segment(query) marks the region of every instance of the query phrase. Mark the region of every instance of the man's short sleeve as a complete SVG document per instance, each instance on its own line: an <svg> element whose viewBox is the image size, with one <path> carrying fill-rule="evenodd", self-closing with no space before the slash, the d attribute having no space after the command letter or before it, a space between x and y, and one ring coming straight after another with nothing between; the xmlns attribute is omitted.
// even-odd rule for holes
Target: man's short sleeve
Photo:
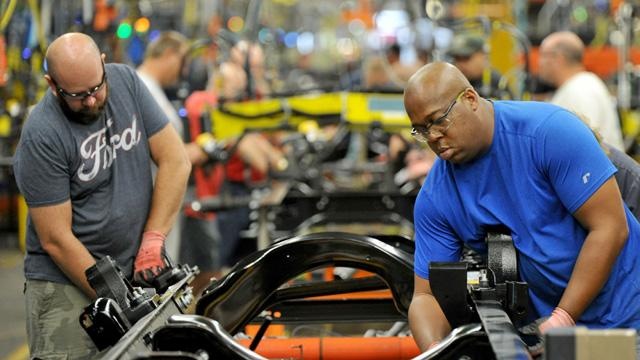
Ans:
<svg viewBox="0 0 640 360"><path fill-rule="evenodd" d="M59 148L43 141L29 140L24 140L20 146L14 157L13 167L17 184L28 205L33 207L51 205L62 203L70 198L70 177L68 165L61 153Z"/></svg>
<svg viewBox="0 0 640 360"><path fill-rule="evenodd" d="M549 117L540 127L537 148L541 168L555 189L557 194L566 208L573 214L589 198L599 189L601 185L615 173L615 168L598 143L592 131L573 114L567 111L562 110Z"/></svg>
<svg viewBox="0 0 640 360"><path fill-rule="evenodd" d="M462 248L461 243L452 232L450 227L438 211L424 189L420 193L416 201L414 210L415 236L414 270L415 274L425 279L429 279L429 264L433 261L456 261L460 260Z"/></svg>

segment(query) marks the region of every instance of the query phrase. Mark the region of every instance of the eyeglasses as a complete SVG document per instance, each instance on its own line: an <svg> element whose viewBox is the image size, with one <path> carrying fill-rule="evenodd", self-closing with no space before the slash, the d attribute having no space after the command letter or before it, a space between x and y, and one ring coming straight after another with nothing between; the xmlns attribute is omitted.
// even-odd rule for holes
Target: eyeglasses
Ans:
<svg viewBox="0 0 640 360"><path fill-rule="evenodd" d="M460 100L467 89L465 89L458 94L442 116L432 121L425 126L412 127L411 134L418 142L428 142L444 135L453 123L448 117L455 104Z"/></svg>
<svg viewBox="0 0 640 360"><path fill-rule="evenodd" d="M83 100L90 96L94 96L103 87L106 82L106 72L104 67L104 63L102 63L103 75L100 83L88 90L83 91L75 93L68 92L60 87L52 77L51 80L56 87L56 91L62 96L68 99L77 100Z"/></svg>

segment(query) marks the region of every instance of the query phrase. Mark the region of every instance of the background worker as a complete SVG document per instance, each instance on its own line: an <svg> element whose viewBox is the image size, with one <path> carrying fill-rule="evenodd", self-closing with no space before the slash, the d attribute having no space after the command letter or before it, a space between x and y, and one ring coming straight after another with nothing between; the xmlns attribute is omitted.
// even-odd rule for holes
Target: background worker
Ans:
<svg viewBox="0 0 640 360"><path fill-rule="evenodd" d="M456 34L453 39L447 54L451 57L452 62L465 76L476 91L483 97L498 99L510 99L514 98L507 88L501 89L499 84L501 76L495 69L491 69L489 61L487 48L488 46L484 38L480 35L466 34ZM486 81L484 76L490 76Z"/></svg>
<svg viewBox="0 0 640 360"><path fill-rule="evenodd" d="M110 255L126 274L141 283L150 283L164 268L164 239L170 230L182 203L190 166L179 136L131 68L116 64L104 64L104 57L92 39L85 34L67 33L52 42L46 53L48 91L31 112L24 126L14 159L14 170L18 186L29 207L24 271L26 279L25 290L28 341L31 357L46 359L58 356L73 359L88 359L96 357L97 349L78 321L79 315L96 295L86 279L85 272L97 259ZM158 167L155 187L152 182L151 169L152 160Z"/></svg>
<svg viewBox="0 0 640 360"><path fill-rule="evenodd" d="M590 121L589 125L600 133L606 143L621 151L625 151L620 123L615 104L604 82L595 74L585 70L583 63L584 51L584 43L576 34L568 31L551 33L541 42L539 60L539 75L542 80L557 88L550 102L568 109L585 115Z"/></svg>
<svg viewBox="0 0 640 360"><path fill-rule="evenodd" d="M231 48L227 61L223 62L210 80L207 92L194 92L186 101L188 114L192 128L201 130L199 126L193 126L193 123L199 120L205 111L217 105L217 100L223 98L228 101L264 98L272 92L266 78L264 53L260 45L242 39ZM240 139L228 139L228 148L236 150L224 165L224 180L221 184L215 180L207 183L202 176L200 183L204 186L215 184L216 189L207 189L211 195L221 193L234 197L245 197L250 195L252 186L263 183L269 172L286 170L287 163L283 152L278 148L277 140L259 132L245 132ZM217 212L218 223L225 225L219 227L221 237L220 260L223 267L232 267L238 258L242 230L246 229L250 223L248 206L221 210ZM217 172L212 172L213 177Z"/></svg>
<svg viewBox="0 0 640 360"><path fill-rule="evenodd" d="M640 224L623 202L614 175L616 169L603 152L591 131L572 113L554 105L536 102L489 101L479 96L461 72L449 63L432 63L419 70L410 80L404 95L404 102L416 139L427 143L438 156L417 198L414 209L415 239L415 283L409 318L413 336L422 351L430 348L450 332L451 328L431 290L429 279L429 264L434 261L459 261L463 243L480 252L486 252L487 229L499 226L508 228L518 254L520 279L529 283L530 319L548 317L538 326L541 334L555 327L582 325L592 328L640 328L640 289L634 284L640 273Z"/></svg>
<svg viewBox="0 0 640 360"><path fill-rule="evenodd" d="M265 59L264 53L262 49L258 44L249 42L245 40L241 40L234 45L229 52L228 59L220 64L218 72L214 73L214 79L212 85L220 98L234 100L242 100L248 98L259 98L267 96L270 92L270 87L266 78Z"/></svg>

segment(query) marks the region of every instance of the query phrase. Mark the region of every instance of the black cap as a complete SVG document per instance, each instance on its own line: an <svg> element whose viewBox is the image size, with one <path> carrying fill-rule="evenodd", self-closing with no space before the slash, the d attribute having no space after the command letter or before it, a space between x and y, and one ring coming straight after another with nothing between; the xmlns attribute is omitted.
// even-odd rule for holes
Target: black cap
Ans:
<svg viewBox="0 0 640 360"><path fill-rule="evenodd" d="M483 37L477 35L467 34L458 34L460 35L455 35L451 43L451 45L448 51L448 55L454 57L468 57L472 55L477 52L485 52L485 41Z"/></svg>

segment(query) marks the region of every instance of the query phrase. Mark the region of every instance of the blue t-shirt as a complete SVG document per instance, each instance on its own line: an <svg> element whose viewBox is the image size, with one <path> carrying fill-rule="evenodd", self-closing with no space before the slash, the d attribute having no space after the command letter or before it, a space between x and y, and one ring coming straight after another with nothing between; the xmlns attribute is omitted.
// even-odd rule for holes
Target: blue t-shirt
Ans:
<svg viewBox="0 0 640 360"><path fill-rule="evenodd" d="M586 236L586 231L572 215L616 170L602 150L590 130L570 112L549 104L529 102L495 101L495 125L493 142L487 152L470 163L455 164L437 159L417 199L414 212L416 234L415 271L418 276L429 279L428 266L431 261L459 261L463 242L479 252L486 252L485 237L489 228L505 225L509 229L518 253L520 278L528 283L533 316L547 316L557 306L566 287ZM582 315L578 323L594 328L629 327L640 329L640 266L639 247L640 225L625 205L625 210L629 227L629 238L614 265L610 276L600 293Z"/></svg>

